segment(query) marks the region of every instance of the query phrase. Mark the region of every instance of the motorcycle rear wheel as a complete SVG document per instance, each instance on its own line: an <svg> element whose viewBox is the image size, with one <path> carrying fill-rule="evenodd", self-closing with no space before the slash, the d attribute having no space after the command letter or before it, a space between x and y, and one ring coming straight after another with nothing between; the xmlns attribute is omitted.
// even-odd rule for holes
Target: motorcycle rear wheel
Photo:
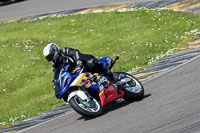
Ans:
<svg viewBox="0 0 200 133"><path fill-rule="evenodd" d="M101 115L103 111L102 107L100 103L97 99L93 98L88 103L86 100L82 100L80 97L76 96L75 96L71 98L69 102L70 106L78 113L86 117L87 117L91 118L96 117Z"/></svg>
<svg viewBox="0 0 200 133"><path fill-rule="evenodd" d="M131 81L127 83L123 86L124 96L123 100L124 99L128 101L135 101L143 99L144 93L144 88L141 82L136 78L132 75L127 73L121 72L116 72L120 75L121 74L126 74L128 78L129 78L133 81Z"/></svg>

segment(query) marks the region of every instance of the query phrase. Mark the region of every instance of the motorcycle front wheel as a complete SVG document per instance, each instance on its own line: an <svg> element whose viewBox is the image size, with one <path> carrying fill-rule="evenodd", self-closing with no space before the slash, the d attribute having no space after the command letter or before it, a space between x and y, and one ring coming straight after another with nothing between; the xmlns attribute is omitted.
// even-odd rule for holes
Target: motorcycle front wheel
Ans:
<svg viewBox="0 0 200 133"><path fill-rule="evenodd" d="M87 117L91 118L96 117L101 115L103 111L102 107L100 103L97 99L93 98L88 101L87 100L83 100L79 97L77 96L75 96L71 98L69 102L70 106L78 113L86 117Z"/></svg>

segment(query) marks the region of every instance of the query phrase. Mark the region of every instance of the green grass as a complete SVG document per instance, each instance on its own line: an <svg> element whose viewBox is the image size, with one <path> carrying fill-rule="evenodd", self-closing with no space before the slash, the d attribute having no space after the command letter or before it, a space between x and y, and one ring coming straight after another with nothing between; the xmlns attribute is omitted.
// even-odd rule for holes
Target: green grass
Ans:
<svg viewBox="0 0 200 133"><path fill-rule="evenodd" d="M127 12L94 13L81 15L71 15L59 18L47 18L40 20L27 22L13 23L0 23L0 128L4 128L9 126L13 123L36 115L40 112L57 107L63 104L63 102L56 99L54 95L54 91L51 83L53 76L51 66L43 57L42 52L44 47L51 42L57 43L60 47L64 47L68 46L79 50L84 53L92 54L99 58L106 56L111 56L113 59L116 55L120 55L120 59L115 66L113 70L116 71L130 71L134 72L143 68L148 65L165 56L169 53L174 52L179 48L187 44L187 42L193 40L195 32L190 32L200 28L200 17L192 14L183 14L176 12L163 10L161 11L155 11L142 9L137 11Z"/></svg>

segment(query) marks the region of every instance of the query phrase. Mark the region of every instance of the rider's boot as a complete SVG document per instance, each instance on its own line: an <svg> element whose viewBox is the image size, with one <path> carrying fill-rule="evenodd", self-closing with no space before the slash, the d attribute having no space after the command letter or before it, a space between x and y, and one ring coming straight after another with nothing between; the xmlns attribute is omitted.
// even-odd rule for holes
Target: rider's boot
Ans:
<svg viewBox="0 0 200 133"><path fill-rule="evenodd" d="M121 88L114 83L112 83L113 86L116 90L118 94L121 94Z"/></svg>
<svg viewBox="0 0 200 133"><path fill-rule="evenodd" d="M116 90L117 90L118 94L121 94L121 90L116 84L117 81L119 81L119 76L115 73L111 72L108 68L106 72L105 73L105 74L109 79Z"/></svg>
<svg viewBox="0 0 200 133"><path fill-rule="evenodd" d="M119 81L119 79L118 75L110 71L110 69L106 69L104 72L104 75L108 77L112 82L117 83L115 82Z"/></svg>

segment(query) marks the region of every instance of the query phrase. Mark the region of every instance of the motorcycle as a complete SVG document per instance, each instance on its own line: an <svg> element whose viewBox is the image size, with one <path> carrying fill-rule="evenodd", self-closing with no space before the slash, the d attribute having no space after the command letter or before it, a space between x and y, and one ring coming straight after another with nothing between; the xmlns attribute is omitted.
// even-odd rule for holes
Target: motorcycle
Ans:
<svg viewBox="0 0 200 133"><path fill-rule="evenodd" d="M119 81L115 83L111 81L105 76L103 74L87 72L83 67L81 70L77 71L73 74L68 72L68 66L65 66L61 69L58 80L54 83L54 88L58 88L55 94L58 99L62 99L70 104L71 107L78 113L86 117L95 117L100 116L103 112L103 107L107 106L110 103L118 99L124 98L123 99L131 102L133 101L140 100L143 98L144 92L144 88L140 81L130 74L123 72L115 72L119 77ZM103 58L99 60L104 66L105 67L111 69L115 63L119 58L118 56L116 57L114 61L108 56Z"/></svg>

